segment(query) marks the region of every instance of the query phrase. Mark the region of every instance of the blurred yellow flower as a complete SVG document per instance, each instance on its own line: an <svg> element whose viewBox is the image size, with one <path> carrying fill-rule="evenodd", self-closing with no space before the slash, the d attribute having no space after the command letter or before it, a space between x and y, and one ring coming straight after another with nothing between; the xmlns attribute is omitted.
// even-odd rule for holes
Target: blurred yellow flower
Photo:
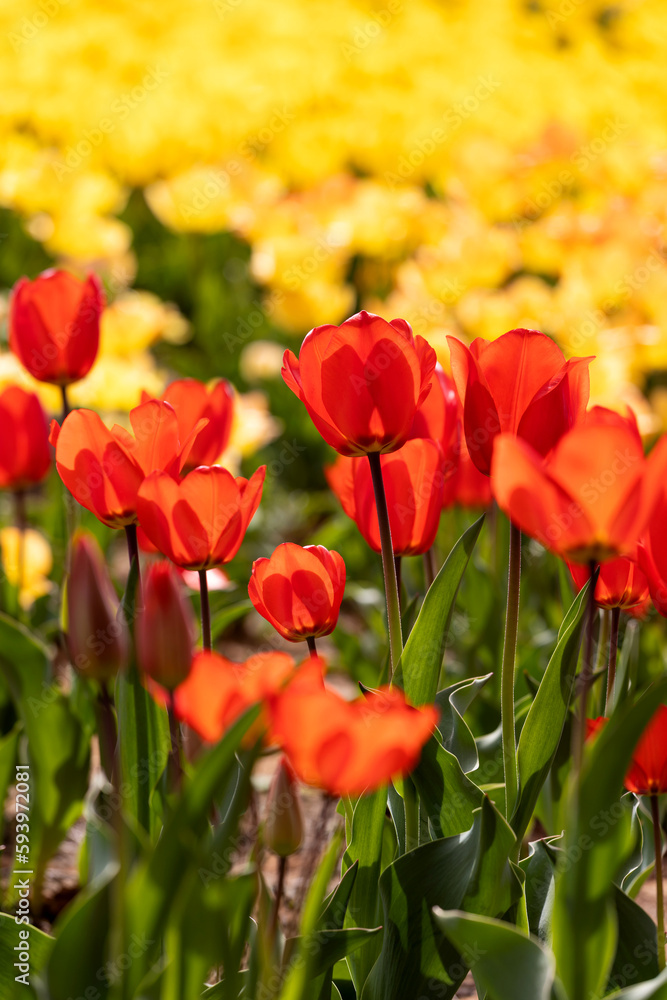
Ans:
<svg viewBox="0 0 667 1000"><path fill-rule="evenodd" d="M24 609L29 608L36 599L50 592L54 584L48 579L53 563L51 548L45 537L35 530L29 528L22 534L17 527L6 527L0 530L0 551L2 558L2 565L8 581L15 587L19 587L19 602Z"/></svg>

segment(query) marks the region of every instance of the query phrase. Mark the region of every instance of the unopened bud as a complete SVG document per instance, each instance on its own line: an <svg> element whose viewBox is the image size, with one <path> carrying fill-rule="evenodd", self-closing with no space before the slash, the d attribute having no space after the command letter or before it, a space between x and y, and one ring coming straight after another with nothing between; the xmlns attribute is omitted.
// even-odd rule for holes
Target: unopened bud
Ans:
<svg viewBox="0 0 667 1000"><path fill-rule="evenodd" d="M118 615L119 603L100 548L93 535L77 531L72 541L71 568L66 590L66 621L67 643L72 663L80 674L102 682L109 680L126 667L128 661L129 641L127 625L122 615Z"/></svg>
<svg viewBox="0 0 667 1000"><path fill-rule="evenodd" d="M281 757L268 794L264 827L264 841L267 847L282 858L296 853L300 846L303 838L303 821L297 781L291 765L286 757Z"/></svg>
<svg viewBox="0 0 667 1000"><path fill-rule="evenodd" d="M152 565L145 576L143 590L144 608L136 623L136 640L138 664L141 670L166 689L172 690L185 680L190 671L195 637L195 622L192 607L184 595L181 582L173 566L165 560Z"/></svg>

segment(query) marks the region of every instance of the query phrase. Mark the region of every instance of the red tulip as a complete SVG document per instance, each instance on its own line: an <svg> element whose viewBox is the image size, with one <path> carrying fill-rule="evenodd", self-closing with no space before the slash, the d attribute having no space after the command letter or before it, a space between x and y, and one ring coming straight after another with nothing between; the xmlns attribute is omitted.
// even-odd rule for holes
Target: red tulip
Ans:
<svg viewBox="0 0 667 1000"><path fill-rule="evenodd" d="M129 647L128 629L124 617L118 614L119 602L100 549L94 537L83 532L77 532L72 541L71 570L66 584L67 642L72 664L81 674L102 682L112 679L127 663Z"/></svg>
<svg viewBox="0 0 667 1000"><path fill-rule="evenodd" d="M649 592L648 584L645 576L635 561L625 556L602 563L595 590L595 601L598 606L609 609L620 608L627 611L643 604L648 596ZM589 580L590 575L588 567L580 564L568 563L577 591L581 590Z"/></svg>
<svg viewBox="0 0 667 1000"><path fill-rule="evenodd" d="M221 466L198 467L178 482L165 472L156 472L146 478L138 489L137 511L140 524L149 540L165 555L181 568L203 570L229 561L237 554L249 524L260 502L266 470L265 465L258 469L249 480L237 478Z"/></svg>
<svg viewBox="0 0 667 1000"><path fill-rule="evenodd" d="M323 789L333 795L356 795L373 790L395 776L408 774L418 763L422 748L432 733L437 721L437 712L433 705L418 709L408 705L401 691L394 688L382 689L352 703L346 701L333 691L307 684L292 684L270 700L271 731L289 758L299 778L306 783Z"/></svg>
<svg viewBox="0 0 667 1000"><path fill-rule="evenodd" d="M136 628L137 659L140 669L153 680L170 691L184 681L190 670L195 639L195 624L192 606L183 593L183 586L174 567L168 561L160 561L150 566L143 582L143 610L137 619Z"/></svg>
<svg viewBox="0 0 667 1000"><path fill-rule="evenodd" d="M64 270L46 270L33 281L23 278L16 283L11 297L9 320L9 347L29 372L38 380L64 386L83 378L92 367L98 352L100 316L104 307L104 295L99 280L91 273L84 282Z"/></svg>
<svg viewBox="0 0 667 1000"><path fill-rule="evenodd" d="M177 687L174 693L174 703L177 716L208 742L218 741L232 723L254 704L262 703L279 692L296 676L294 660L287 654L278 652L256 654L243 663L235 663L216 653L200 652L194 656L191 670L185 681ZM250 739L258 737L266 731L268 721L265 711L252 729Z"/></svg>
<svg viewBox="0 0 667 1000"><path fill-rule="evenodd" d="M328 550L323 546L301 546L291 543L283 543L276 548L269 559L261 558L254 561L248 590L251 601L258 612L287 640L295 642L330 634L335 629L344 592L346 571L343 559L337 552Z"/></svg>
<svg viewBox="0 0 667 1000"><path fill-rule="evenodd" d="M632 757L632 761L625 778L624 783L626 789L638 795L662 794L667 792L667 706L662 705L657 710L645 730L636 747ZM601 717L587 720L587 736L592 736L605 726L608 719Z"/></svg>
<svg viewBox="0 0 667 1000"><path fill-rule="evenodd" d="M285 352L282 373L286 384L303 402L318 431L327 442L343 455L358 456L373 452L391 452L401 447L407 439L417 410L429 393L436 360L435 352L422 337L414 337L408 322L399 318L389 322L363 310L339 326L327 325L315 328L304 339L298 360L291 350Z"/></svg>
<svg viewBox="0 0 667 1000"><path fill-rule="evenodd" d="M526 442L508 433L498 437L494 450L491 482L494 495L500 507L517 526L560 556L575 562L602 561L621 555L632 553L656 503L667 467L667 438L663 439L646 461L633 415L624 417L602 408L594 408L583 422L561 438L547 461Z"/></svg>
<svg viewBox="0 0 667 1000"><path fill-rule="evenodd" d="M0 426L2 430L0 437L0 488L22 491L42 481L48 474L51 464L46 416L37 395L26 391L18 386L8 386L0 395Z"/></svg>
<svg viewBox="0 0 667 1000"><path fill-rule="evenodd" d="M381 457L382 472L387 501L394 555L399 556L425 553L432 545L436 536L443 502L444 477L442 469L443 458L440 446L430 439L416 438L408 441L399 451ZM378 553L381 549L380 536L369 463L366 459L341 457L325 471L329 485L340 501L346 514L354 520L366 541Z"/></svg>
<svg viewBox="0 0 667 1000"><path fill-rule="evenodd" d="M489 507L492 501L491 483L489 477L480 472L471 460L464 437L462 437L458 465L453 476L445 484L443 500L443 507L447 509L453 506L476 509Z"/></svg>
<svg viewBox="0 0 667 1000"><path fill-rule="evenodd" d="M541 455L546 455L558 441L585 413L589 397L588 365L593 358L573 358L566 362L560 349L549 337L535 330L515 329L490 342L477 337L469 349L455 337L448 337L451 354L452 374L463 409L464 432L472 461L482 473L490 474L494 441L499 434L512 434L522 439Z"/></svg>
<svg viewBox="0 0 667 1000"><path fill-rule="evenodd" d="M63 482L75 499L104 523L112 527L121 527L137 522L137 492L146 475L156 470L165 470L171 475L178 475L182 463L189 450L189 440L181 445L175 411L169 404L152 400L135 407L130 413L130 422L135 435L116 425L109 430L95 411L81 409L72 411L60 427L54 420L51 427L51 443L56 447L56 466Z"/></svg>
<svg viewBox="0 0 667 1000"><path fill-rule="evenodd" d="M207 422L196 432L182 470L187 473L199 465L211 465L219 459L228 444L232 426L234 399L230 384L223 378L210 387L192 377L171 382L161 398L172 405L177 416L180 439L186 441L202 419ZM147 401L150 397L144 392L142 400Z"/></svg>
<svg viewBox="0 0 667 1000"><path fill-rule="evenodd" d="M458 466L461 447L461 411L453 381L443 370L440 364L436 364L431 390L416 412L409 435L410 438L429 438L439 443L445 460L443 470L448 478L455 473Z"/></svg>
<svg viewBox="0 0 667 1000"><path fill-rule="evenodd" d="M658 501L647 525L637 551L639 566L647 577L651 598L658 612L663 616L667 616L667 492L663 486Z"/></svg>

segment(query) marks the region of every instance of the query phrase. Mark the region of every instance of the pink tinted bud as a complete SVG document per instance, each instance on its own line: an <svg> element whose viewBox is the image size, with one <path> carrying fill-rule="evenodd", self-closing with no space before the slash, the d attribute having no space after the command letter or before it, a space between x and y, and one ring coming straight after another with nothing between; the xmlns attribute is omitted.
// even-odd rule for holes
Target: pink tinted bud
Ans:
<svg viewBox="0 0 667 1000"><path fill-rule="evenodd" d="M71 570L67 583L67 643L72 663L80 674L101 682L112 679L118 671L124 669L128 663L129 641L127 625L122 615L118 615L119 602L104 560L103 554L93 535L78 531L72 539Z"/></svg>
<svg viewBox="0 0 667 1000"><path fill-rule="evenodd" d="M192 607L184 595L181 581L174 567L168 561L160 561L150 567L144 579L143 590L144 610L137 620L136 631L137 658L140 669L163 687L172 690L185 680L190 671L195 637L195 622Z"/></svg>

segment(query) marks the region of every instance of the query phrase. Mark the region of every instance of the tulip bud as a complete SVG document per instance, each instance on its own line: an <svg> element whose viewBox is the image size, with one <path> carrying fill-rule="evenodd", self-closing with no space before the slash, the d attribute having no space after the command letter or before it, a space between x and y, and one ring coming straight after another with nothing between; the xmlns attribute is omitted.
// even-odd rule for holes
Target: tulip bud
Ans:
<svg viewBox="0 0 667 1000"><path fill-rule="evenodd" d="M144 610L137 620L136 631L137 659L140 669L165 688L172 690L184 681L190 671L195 635L194 613L190 604L184 596L179 578L173 566L168 561L160 561L150 567L145 577L143 587Z"/></svg>
<svg viewBox="0 0 667 1000"><path fill-rule="evenodd" d="M71 570L67 583L66 599L67 603L67 642L72 663L78 672L101 682L109 680L128 663L129 641L127 625L122 615L118 615L119 603L100 548L93 536L82 532L77 532L72 540Z"/></svg>
<svg viewBox="0 0 667 1000"><path fill-rule="evenodd" d="M264 826L264 841L267 847L280 857L286 857L295 853L300 847L303 837L303 821L297 782L293 768L286 757L282 756L268 793Z"/></svg>

